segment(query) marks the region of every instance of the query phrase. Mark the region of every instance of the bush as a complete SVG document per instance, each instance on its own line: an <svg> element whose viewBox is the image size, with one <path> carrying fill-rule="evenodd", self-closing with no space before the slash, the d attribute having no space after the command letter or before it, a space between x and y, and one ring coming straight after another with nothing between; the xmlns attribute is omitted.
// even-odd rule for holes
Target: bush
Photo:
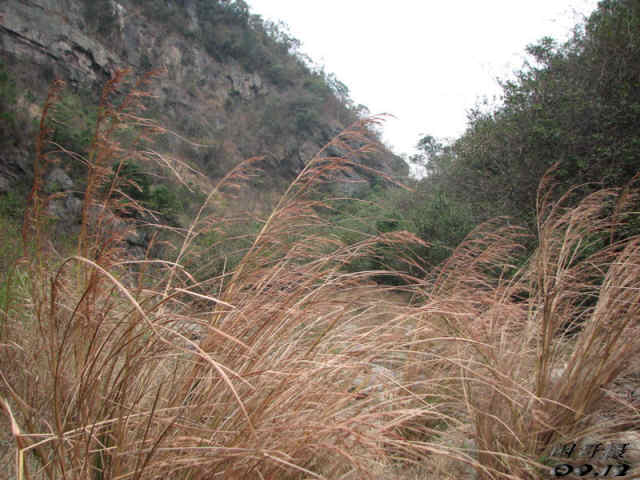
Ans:
<svg viewBox="0 0 640 480"><path fill-rule="evenodd" d="M169 184L154 184L152 176L145 172L140 164L133 161L124 161L120 167L117 163L112 166L113 174L110 179L114 179L115 172L118 172L118 179L119 189L124 195L119 200L122 205L130 205L130 200L134 200L141 206L163 217L171 223L175 223L177 214L184 209L184 204L177 192L182 190L185 200L190 196L183 190ZM120 213L126 215L130 209L125 207Z"/></svg>
<svg viewBox="0 0 640 480"><path fill-rule="evenodd" d="M416 226L406 214L407 210L399 210L398 205L399 200L405 194L399 189L376 187L363 198L354 198L341 200L332 205L335 225L335 235L348 245L356 244L370 238L384 237L388 235L400 235L407 233L414 235L418 233ZM407 253L404 245L381 241L371 245L366 254L359 255L353 262L345 266L350 272L366 271L382 271L407 273L412 270L406 260ZM383 283L397 284L402 282L402 275L383 274L375 277L376 281ZM417 254L424 255L426 246L416 242L413 246Z"/></svg>
<svg viewBox="0 0 640 480"><path fill-rule="evenodd" d="M95 133L98 115L98 109L91 105L88 99L89 94L86 92L81 94L65 93L55 107L54 113L52 117L52 126L54 130L53 137L54 142L65 146L72 151L85 155L88 151Z"/></svg>
<svg viewBox="0 0 640 480"><path fill-rule="evenodd" d="M3 194L0 194L0 217L16 220L21 220L24 214L26 203L25 196L20 192L20 188L15 190L11 190Z"/></svg>
<svg viewBox="0 0 640 480"><path fill-rule="evenodd" d="M175 190L166 185L161 184L159 185L155 185L151 188L149 202L150 208L158 212L165 217L174 219L177 214L182 210L183 205Z"/></svg>

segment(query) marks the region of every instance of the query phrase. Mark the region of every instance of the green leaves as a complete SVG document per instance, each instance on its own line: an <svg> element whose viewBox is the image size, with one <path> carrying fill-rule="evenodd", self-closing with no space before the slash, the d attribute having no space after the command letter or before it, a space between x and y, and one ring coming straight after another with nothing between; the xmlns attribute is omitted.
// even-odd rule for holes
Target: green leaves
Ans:
<svg viewBox="0 0 640 480"><path fill-rule="evenodd" d="M553 175L559 193L577 185L583 185L582 194L601 186L622 187L640 170L640 17L640 3L626 0L608 0L601 3L582 29L576 28L573 38L562 46L550 38L545 38L527 48L530 59L512 80L502 82L503 103L490 111L480 105L470 111L467 132L446 147L433 136L426 135L419 142L420 154L412 159L425 165L429 176L421 181L416 195L409 201L420 237L435 245L427 254L428 263L447 257L447 247L456 245L473 226L496 216L510 216L534 231L538 183L551 164L559 163Z"/></svg>
<svg viewBox="0 0 640 480"><path fill-rule="evenodd" d="M75 152L84 154L89 148L95 132L98 113L98 109L80 95L68 93L66 93L61 99L61 100L56 106L53 117L53 121L54 133L53 140L57 143Z"/></svg>
<svg viewBox="0 0 640 480"><path fill-rule="evenodd" d="M503 82L504 104L489 115L476 115L471 118L468 130L453 146L456 157L457 183L470 188L470 199L488 198L493 206L483 219L497 215L523 215L533 219L538 181L549 166L555 162L561 162L556 174L565 187L604 180L606 186L622 186L640 166L640 153L634 140L640 133L640 117L634 105L640 103L640 88L638 84L640 46L640 12L637 3L620 0L604 2L588 21L583 35L578 28L574 36L567 44L560 46L552 39L546 37L526 50L533 57L516 76L516 80ZM479 170L486 178L486 183L474 188ZM629 30L630 24L639 28Z"/></svg>

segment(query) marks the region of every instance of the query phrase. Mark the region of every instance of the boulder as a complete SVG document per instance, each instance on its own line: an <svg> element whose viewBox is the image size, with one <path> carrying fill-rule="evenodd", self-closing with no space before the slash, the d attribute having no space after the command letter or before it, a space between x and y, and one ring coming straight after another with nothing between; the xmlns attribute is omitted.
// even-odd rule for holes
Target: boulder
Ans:
<svg viewBox="0 0 640 480"><path fill-rule="evenodd" d="M52 193L70 190L73 188L74 184L73 180L69 176L62 168L56 167L46 176L45 181L45 189L48 193Z"/></svg>
<svg viewBox="0 0 640 480"><path fill-rule="evenodd" d="M64 221L64 223L79 223L82 210L82 206L83 202L78 198L70 194L66 195L67 196L55 198L49 202L47 209L48 214L53 218Z"/></svg>
<svg viewBox="0 0 640 480"><path fill-rule="evenodd" d="M9 149L4 151L0 152L0 193L6 193L11 190L15 189L16 185L22 182L30 182L32 175L29 152L17 149Z"/></svg>

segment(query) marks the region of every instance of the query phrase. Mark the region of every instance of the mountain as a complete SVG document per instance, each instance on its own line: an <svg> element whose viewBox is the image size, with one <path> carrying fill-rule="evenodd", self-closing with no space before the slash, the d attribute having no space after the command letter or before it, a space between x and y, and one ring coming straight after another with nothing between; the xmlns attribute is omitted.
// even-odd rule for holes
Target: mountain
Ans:
<svg viewBox="0 0 640 480"><path fill-rule="evenodd" d="M11 125L4 125L0 188L5 190L29 169L27 146L34 142L28 133L46 96L48 87L55 78L65 79L67 87L61 101L63 114L53 135L76 151L87 150L96 116L96 107L102 87L119 69L129 68L137 75L155 69L165 73L153 83L146 113L175 134L164 136L157 148L201 169L211 178L219 178L240 161L253 156L265 156L262 166L266 171L268 188L280 186L297 174L308 160L336 134L358 119L363 107L353 105L345 85L319 68L313 68L298 50L300 42L289 35L283 27L251 14L245 2L225 0L6 0L0 8L0 59L4 65L3 112L12 117L11 109L23 112ZM389 174L407 175L406 164L384 147L381 153L367 160L368 164Z"/></svg>

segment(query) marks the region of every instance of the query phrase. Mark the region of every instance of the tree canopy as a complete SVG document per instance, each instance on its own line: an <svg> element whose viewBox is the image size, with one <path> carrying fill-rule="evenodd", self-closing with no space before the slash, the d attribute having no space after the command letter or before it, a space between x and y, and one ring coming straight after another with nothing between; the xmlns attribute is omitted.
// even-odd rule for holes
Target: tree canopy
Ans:
<svg viewBox="0 0 640 480"><path fill-rule="evenodd" d="M407 194L405 199L397 204L412 219L415 231L427 242L454 247L476 224L503 215L535 232L536 198L541 178L552 165L558 164L553 177L558 195L574 187L577 197L603 187L624 187L640 169L640 3L636 0L603 0L583 24L576 26L570 40L561 45L549 37L527 47L528 60L513 79L502 81L502 101L492 109L477 107L470 111L467 129L463 135L451 142L445 142L426 134L417 145L421 152L411 159L425 166L427 176L416 184L416 194ZM444 253L430 251L423 255L431 265L442 259Z"/></svg>

